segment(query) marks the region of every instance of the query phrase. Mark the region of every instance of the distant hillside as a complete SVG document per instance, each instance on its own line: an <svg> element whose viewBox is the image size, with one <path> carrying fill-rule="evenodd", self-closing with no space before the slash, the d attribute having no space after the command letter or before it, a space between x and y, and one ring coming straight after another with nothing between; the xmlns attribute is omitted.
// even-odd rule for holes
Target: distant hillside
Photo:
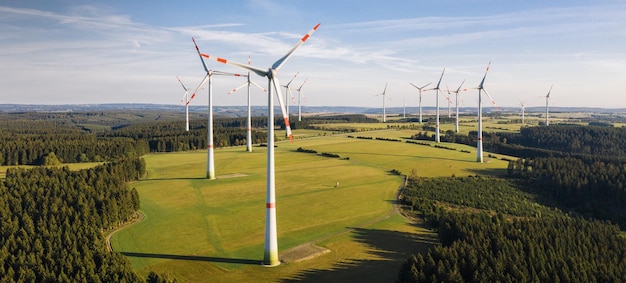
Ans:
<svg viewBox="0 0 626 283"><path fill-rule="evenodd" d="M29 112L76 112L109 111L127 110L138 111L155 111L180 112L184 113L184 107L178 105L156 104L78 104L56 105L18 104L0 104L0 113ZM345 113L356 114L381 114L381 107L327 106L303 106L302 110L304 114ZM626 108L618 108L614 109L602 108L578 107L551 107L550 112L556 113L560 112L609 113L626 113ZM215 115L234 117L246 116L246 106L214 106ZM418 113L418 107L390 107L385 110L389 114L402 114L406 111L407 115ZM499 108L489 107L483 107L484 112L512 112L516 113L520 111L519 107L503 107ZM253 116L262 116L267 114L267 108L263 106L252 106ZM527 107L525 112L530 113L537 112L541 113L545 111L545 107ZM190 106L190 112L207 112L207 106ZM475 107L462 107L459 111L467 113L477 112ZM296 106L290 106L290 114L296 115L298 110ZM423 111L427 113L435 111L435 107L423 107ZM277 106L274 113L280 114L280 110ZM446 107L442 107L440 111L447 111Z"/></svg>

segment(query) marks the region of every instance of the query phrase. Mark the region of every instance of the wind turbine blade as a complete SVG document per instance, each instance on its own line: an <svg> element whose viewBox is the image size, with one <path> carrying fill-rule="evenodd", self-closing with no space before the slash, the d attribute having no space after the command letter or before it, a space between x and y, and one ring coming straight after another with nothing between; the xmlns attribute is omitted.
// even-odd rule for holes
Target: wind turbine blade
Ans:
<svg viewBox="0 0 626 283"><path fill-rule="evenodd" d="M304 35L296 45L285 55L278 60L272 65L272 69L276 70L278 71L282 66L292 55L313 33L317 30L320 25L320 23L319 23L313 27L308 33Z"/></svg>
<svg viewBox="0 0 626 283"><path fill-rule="evenodd" d="M409 82L409 84L416 88L416 89L420 90L420 87L419 87L414 84Z"/></svg>
<svg viewBox="0 0 626 283"><path fill-rule="evenodd" d="M184 85L178 76L176 76L179 82L185 91L189 91L188 90Z"/></svg>
<svg viewBox="0 0 626 283"><path fill-rule="evenodd" d="M202 81L194 91L192 95L189 100L190 101L194 99L196 95L196 94L208 81L210 77L209 74L207 74Z"/></svg>
<svg viewBox="0 0 626 283"><path fill-rule="evenodd" d="M386 91L388 83L386 83L384 90L382 94L384 96L386 93Z"/></svg>
<svg viewBox="0 0 626 283"><path fill-rule="evenodd" d="M236 73L232 73L219 71L212 71L212 74L215 75L230 76L243 77L247 77L247 75L240 74Z"/></svg>
<svg viewBox="0 0 626 283"><path fill-rule="evenodd" d="M283 85L287 88L289 88L290 84L295 80L299 73L298 71L289 82L285 85Z"/></svg>
<svg viewBox="0 0 626 283"><path fill-rule="evenodd" d="M297 90L300 91L301 91L302 87L304 86L308 79L305 79L304 81Z"/></svg>
<svg viewBox="0 0 626 283"><path fill-rule="evenodd" d="M461 87L462 87L465 81L464 79L461 84L459 86L456 91L456 93L459 93L461 91ZM468 89L464 89L463 91L467 90Z"/></svg>
<svg viewBox="0 0 626 283"><path fill-rule="evenodd" d="M491 61L489 61L488 65L485 72L483 79L482 79L480 84L479 87L481 90L483 87L483 86L487 73L488 72L490 67Z"/></svg>
<svg viewBox="0 0 626 283"><path fill-rule="evenodd" d="M275 77L270 81L272 81L274 89L278 98L279 103L282 113L286 129L287 134L291 142L293 142L293 137L291 131L290 125L289 118L286 111L285 105L280 88L280 84L278 80L279 79Z"/></svg>
<svg viewBox="0 0 626 283"><path fill-rule="evenodd" d="M226 94L230 94L229 95L235 92L241 88L247 85L248 84L247 82L245 83L244 84L233 89Z"/></svg>
<svg viewBox="0 0 626 283"><path fill-rule="evenodd" d="M417 89L422 89L427 86L431 84L432 83L429 83L425 85L420 88Z"/></svg>
<svg viewBox="0 0 626 283"><path fill-rule="evenodd" d="M256 82L250 81L250 83L258 88L264 92L268 92L266 91L268 90L262 87L258 84Z"/></svg>
<svg viewBox="0 0 626 283"><path fill-rule="evenodd" d="M553 86L552 84L546 96L547 97L549 98L551 91L551 90Z"/></svg>
<svg viewBox="0 0 626 283"><path fill-rule="evenodd" d="M195 41L195 40L192 36L192 40L194 44L200 58L203 66L206 72L207 72L208 74L209 70L206 65L202 57L202 55L200 51L199 52L199 48Z"/></svg>
<svg viewBox="0 0 626 283"><path fill-rule="evenodd" d="M255 73L260 76L264 77L267 76L268 72L266 69L264 69L257 67L245 64L240 63L222 58L210 55L205 53L201 53L202 57L216 61L220 63L233 65Z"/></svg>
<svg viewBox="0 0 626 283"><path fill-rule="evenodd" d="M440 84L442 80L443 76L445 72L445 68L444 68L441 75L439 80L435 89L440 89Z"/></svg>
<svg viewBox="0 0 626 283"><path fill-rule="evenodd" d="M491 104L495 106L496 108L500 108L497 105L495 101L486 90L487 89L482 89L482 90L488 97L491 101Z"/></svg>

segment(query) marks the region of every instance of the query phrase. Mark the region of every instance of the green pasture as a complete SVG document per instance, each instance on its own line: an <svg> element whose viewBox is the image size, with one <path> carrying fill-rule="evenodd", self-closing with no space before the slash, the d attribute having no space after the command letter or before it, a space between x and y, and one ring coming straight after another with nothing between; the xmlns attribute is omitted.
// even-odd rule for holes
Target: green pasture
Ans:
<svg viewBox="0 0 626 283"><path fill-rule="evenodd" d="M503 172L508 164L496 158L485 158L486 163L476 163L475 149L465 146L446 143L455 150L398 142L350 138L344 134L297 140L293 143L279 142L276 148L276 180L279 252L284 253L297 246L312 243L331 251L313 259L297 262L286 262L274 268L262 267L265 213L265 181L266 148L256 146L251 154L242 147L215 150L216 180L204 180L206 168L206 151L147 155L145 159L149 173L146 179L132 184L139 192L144 220L116 233L111 240L113 249L128 256L137 272L144 275L151 271L169 274L184 282L270 282L299 280L341 282L349 281L372 282L393 282L400 263L412 253L425 250L435 242L433 234L408 222L393 212L392 204L404 178L388 172L393 169L409 174L413 169L421 176L468 175ZM403 138L408 131L388 130L367 133L374 136ZM339 159L296 151L297 147L341 155ZM465 154L461 149L472 151Z"/></svg>

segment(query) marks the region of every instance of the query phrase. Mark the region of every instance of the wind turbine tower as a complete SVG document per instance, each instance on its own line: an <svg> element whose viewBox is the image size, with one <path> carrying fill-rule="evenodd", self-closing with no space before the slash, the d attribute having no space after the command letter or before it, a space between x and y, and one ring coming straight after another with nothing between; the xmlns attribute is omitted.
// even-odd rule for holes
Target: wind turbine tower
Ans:
<svg viewBox="0 0 626 283"><path fill-rule="evenodd" d="M546 120L545 122L546 126L549 126L549 101L551 101L550 96L551 90L553 86L552 84L551 86L546 96L545 95L546 101Z"/></svg>
<svg viewBox="0 0 626 283"><path fill-rule="evenodd" d="M186 124L186 131L189 131L189 113L188 109L189 103L190 102L188 94L188 90L182 82L178 76L177 77L177 78L179 82L185 91L185 92L182 98L181 99L180 103L185 103Z"/></svg>
<svg viewBox="0 0 626 283"><path fill-rule="evenodd" d="M461 91L465 91L468 89L461 89L465 81L464 79L462 82L456 90L451 92L455 93L455 109L456 107L455 114L456 117L455 122L455 132L458 133L459 133L459 96Z"/></svg>
<svg viewBox="0 0 626 283"><path fill-rule="evenodd" d="M440 133L439 104L439 96L440 84L442 79L445 72L445 67L442 72L441 76L435 88L427 89L430 90L435 90L436 92L436 123L435 138L435 142L438 143L440 142Z"/></svg>
<svg viewBox="0 0 626 283"><path fill-rule="evenodd" d="M263 88L259 85L251 80L250 76L250 72L248 72L247 77L247 82L240 86L229 91L228 94L232 94L242 87L247 86L247 117L246 140L246 151L250 152L254 151L252 150L251 121L251 96L250 85L254 85L265 92L267 92L267 90ZM250 65L250 56L248 59L248 65Z"/></svg>
<svg viewBox="0 0 626 283"><path fill-rule="evenodd" d="M386 109L385 105L386 93L387 86L388 84L386 83L385 87L382 93L380 94L374 95L377 96L381 95L382 99L383 105L382 103L383 109L383 113L382 120L383 118L383 123L386 122Z"/></svg>
<svg viewBox="0 0 626 283"><path fill-rule="evenodd" d="M490 65L490 61L486 69L485 74L479 85L476 89L478 89L479 93L478 98L478 123L477 146L477 162L483 163L483 152L482 131L482 91L491 99L491 103L495 105L495 102L484 88L484 83L487 73L489 70Z"/></svg>
<svg viewBox="0 0 626 283"><path fill-rule="evenodd" d="M278 257L277 230L276 217L275 186L274 138L274 120L273 93L275 92L279 101L289 138L293 141L290 125L282 95L280 90L281 86L277 74L278 71L292 55L318 28L320 25L319 23L301 38L289 52L279 59L269 68L261 68L249 65L239 63L222 58L211 56L207 54L202 54L203 57L212 59L225 64L230 64L253 72L260 76L268 78L268 126L267 149L267 176L266 209L265 241L264 248L264 257L263 264L267 266L276 266L280 264Z"/></svg>
<svg viewBox="0 0 626 283"><path fill-rule="evenodd" d="M286 91L285 96L286 108L287 114L289 117L289 112L290 102L289 104L290 99L293 99L293 95L291 94L291 90L290 86L293 81L295 80L299 73L298 71L293 77L287 84L286 84L282 86L285 87Z"/></svg>
<svg viewBox="0 0 626 283"><path fill-rule="evenodd" d="M304 81L297 90L298 92L298 121L301 121L301 100L303 99L304 95L302 89L304 85L307 81L307 79L304 80Z"/></svg>
<svg viewBox="0 0 626 283"><path fill-rule="evenodd" d="M207 130L208 134L207 149L207 171L206 178L211 180L215 179L214 151L213 130L213 114L212 83L212 75L237 76L243 76L238 74L216 71L208 69L201 54L197 45L194 38L192 38L196 49L201 60L203 66L206 72L206 75L198 87L194 91L191 97L192 100L195 97L197 92L208 82L208 126Z"/></svg>
<svg viewBox="0 0 626 283"><path fill-rule="evenodd" d="M524 100L519 100L521 108L521 122L523 126L525 123L525 109L526 101Z"/></svg>
<svg viewBox="0 0 626 283"><path fill-rule="evenodd" d="M419 87L416 85L412 83L408 83L417 88L419 92L419 122L421 125L422 121L422 92L425 87L431 84L432 83L429 83L421 87Z"/></svg>

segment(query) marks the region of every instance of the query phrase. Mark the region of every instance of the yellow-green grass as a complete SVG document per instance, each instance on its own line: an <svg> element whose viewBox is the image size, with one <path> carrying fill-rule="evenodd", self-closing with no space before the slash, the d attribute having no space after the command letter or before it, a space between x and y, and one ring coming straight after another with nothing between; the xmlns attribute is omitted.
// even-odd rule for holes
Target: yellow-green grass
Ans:
<svg viewBox="0 0 626 283"><path fill-rule="evenodd" d="M102 164L102 162L89 162L85 163L66 163L58 165L50 166L47 167L62 167L66 166L71 170L75 171L94 167L98 165ZM25 168L27 169L32 168L39 167L41 166L27 165L20 165L16 166L0 166L0 179L4 179L6 177L6 173L7 169L12 168Z"/></svg>
<svg viewBox="0 0 626 283"><path fill-rule="evenodd" d="M432 237L423 230L396 216L389 218L396 192L402 182L402 177L387 173L392 168L408 173L415 168L420 176L442 176L472 174L507 168L505 161L489 159L483 165L475 162L475 153L463 153L458 150L471 148L458 145L456 151L406 143L348 138L344 135L301 140L294 143L280 142L276 150L276 179L279 253L310 241L327 248L332 252L307 261L286 263L274 268L261 268L265 214L265 148L255 147L253 153L246 153L242 147L215 150L217 180L205 180L206 152L202 151L182 153L154 154L145 157L149 172L148 179L132 184L139 192L145 220L115 234L112 239L113 250L128 254L135 269L144 276L150 271L170 274L185 282L211 281L220 282L252 281L259 282L299 279L340 281L345 276L355 276L363 282L384 282L394 280L399 263L412 253L388 242L418 245L422 251L433 241L417 242L410 240ZM298 147L337 154L350 160L323 157L314 154L295 152ZM375 266L382 266L377 270L369 270ZM338 180L339 188L334 187Z"/></svg>
<svg viewBox="0 0 626 283"><path fill-rule="evenodd" d="M419 123L400 123L402 122L394 123L384 123L338 123L320 124L316 124L312 125L324 129L332 130L345 129L354 129L358 131L365 131L385 129L389 127L396 127L412 125L419 125Z"/></svg>

